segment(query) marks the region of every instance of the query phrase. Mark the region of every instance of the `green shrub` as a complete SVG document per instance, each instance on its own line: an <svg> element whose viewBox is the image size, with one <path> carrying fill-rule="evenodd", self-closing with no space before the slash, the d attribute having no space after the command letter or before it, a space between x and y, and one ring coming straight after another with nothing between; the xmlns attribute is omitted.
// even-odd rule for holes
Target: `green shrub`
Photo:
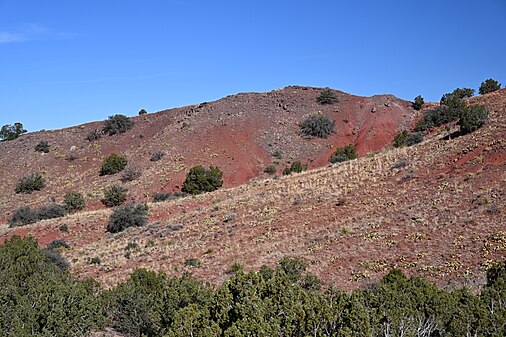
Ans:
<svg viewBox="0 0 506 337"><path fill-rule="evenodd" d="M320 104L324 105L328 105L336 103L338 100L336 96L332 90L328 88L327 88L323 90L317 98L317 102Z"/></svg>
<svg viewBox="0 0 506 337"><path fill-rule="evenodd" d="M100 175L111 175L119 172L123 170L126 166L128 162L127 158L123 156L113 153L105 159L103 163L100 171Z"/></svg>
<svg viewBox="0 0 506 337"><path fill-rule="evenodd" d="M264 173L266 173L272 175L276 173L276 167L274 165L270 165L268 166L264 169Z"/></svg>
<svg viewBox="0 0 506 337"><path fill-rule="evenodd" d="M500 88L501 90L501 84L497 81L493 79L490 78L481 83L479 90L479 94L482 95L499 90Z"/></svg>
<svg viewBox="0 0 506 337"><path fill-rule="evenodd" d="M34 191L42 190L45 186L45 181L41 174L37 172L33 172L28 174L23 177L18 181L15 189L15 193L20 194L18 193L30 194Z"/></svg>
<svg viewBox="0 0 506 337"><path fill-rule="evenodd" d="M327 117L323 115L319 114L315 114L308 117L301 123L300 127L300 131L302 135L308 137L312 137L327 138L330 134L335 133L335 121L331 120Z"/></svg>
<svg viewBox="0 0 506 337"><path fill-rule="evenodd" d="M402 132L397 135L394 139L394 146L397 147L411 146L421 142L423 141L423 134L420 132L416 132L412 133L407 131L408 130L403 130Z"/></svg>
<svg viewBox="0 0 506 337"><path fill-rule="evenodd" d="M191 194L195 195L201 193L214 191L223 185L222 174L221 170L217 167L211 166L208 170L199 165L190 169L183 184L182 192Z"/></svg>
<svg viewBox="0 0 506 337"><path fill-rule="evenodd" d="M285 167L285 169L283 171L283 175L289 175L292 173L300 173L306 170L307 170L308 166L304 164L303 165L300 161L296 161L292 163L290 167Z"/></svg>
<svg viewBox="0 0 506 337"><path fill-rule="evenodd" d="M111 207L118 206L123 203L126 199L126 193L128 190L124 187L120 185L114 184L104 190L104 196L102 200L101 200L104 205L108 207Z"/></svg>
<svg viewBox="0 0 506 337"><path fill-rule="evenodd" d="M282 159L282 152L280 150L276 150L276 151L272 153L272 156L277 159Z"/></svg>
<svg viewBox="0 0 506 337"><path fill-rule="evenodd" d="M194 267L194 268L202 266L201 265L201 261L199 259L195 258L189 258L185 260L184 265L190 267Z"/></svg>
<svg viewBox="0 0 506 337"><path fill-rule="evenodd" d="M46 246L46 249L51 250L56 250L62 248L70 248L70 247L64 239L56 239L52 241Z"/></svg>
<svg viewBox="0 0 506 337"><path fill-rule="evenodd" d="M127 228L132 227L139 227L147 224L148 208L146 204L129 204L119 207L115 208L111 214L109 220L107 227L107 231L113 233L117 233L122 231Z"/></svg>
<svg viewBox="0 0 506 337"><path fill-rule="evenodd" d="M329 157L329 162L334 163L342 162L350 160L355 159L357 158L357 154L356 149L353 144L350 144L344 147L338 148L337 148L335 152Z"/></svg>
<svg viewBox="0 0 506 337"><path fill-rule="evenodd" d="M123 182L127 182L132 181L138 179L141 175L142 174L140 168L134 165L130 164L127 164L122 173L121 180Z"/></svg>
<svg viewBox="0 0 506 337"><path fill-rule="evenodd" d="M134 123L131 119L124 115L116 114L117 115L109 116L109 120L106 120L102 131L105 134L112 135L124 133L129 130L133 127Z"/></svg>
<svg viewBox="0 0 506 337"><path fill-rule="evenodd" d="M35 150L36 152L49 153L49 143L46 141L41 141L35 146Z"/></svg>
<svg viewBox="0 0 506 337"><path fill-rule="evenodd" d="M101 131L97 129L94 129L90 131L87 136L86 139L91 142L100 139L102 137L102 133Z"/></svg>
<svg viewBox="0 0 506 337"><path fill-rule="evenodd" d="M16 209L13 213L11 217L8 222L10 227L22 226L37 222L41 220L63 217L66 214L62 206L55 204L50 205L37 208L32 208L28 206L23 206Z"/></svg>
<svg viewBox="0 0 506 337"><path fill-rule="evenodd" d="M85 208L85 201L83 196L82 193L76 192L67 192L64 197L64 208L66 212L70 213L81 210Z"/></svg>
<svg viewBox="0 0 506 337"><path fill-rule="evenodd" d="M13 125L9 125L9 124L3 126L0 130L0 139L3 140L10 141L8 140L13 140L17 138L28 131L23 128L23 123L18 122Z"/></svg>
<svg viewBox="0 0 506 337"><path fill-rule="evenodd" d="M457 99L461 99L474 96L475 90L471 88L456 88L453 92L444 94L440 100L440 104L445 105L451 105L451 101L453 101Z"/></svg>
<svg viewBox="0 0 506 337"><path fill-rule="evenodd" d="M147 114L147 111L145 109L141 109L138 113L139 117L140 116Z"/></svg>
<svg viewBox="0 0 506 337"><path fill-rule="evenodd" d="M420 110L425 102L424 101L423 97L421 95L417 95L419 96L415 97L413 107L416 110Z"/></svg>
<svg viewBox="0 0 506 337"><path fill-rule="evenodd" d="M465 110L461 115L459 121L460 129L461 133L466 134L474 131L480 127L488 120L489 116L489 111L487 107L483 105L472 105Z"/></svg>

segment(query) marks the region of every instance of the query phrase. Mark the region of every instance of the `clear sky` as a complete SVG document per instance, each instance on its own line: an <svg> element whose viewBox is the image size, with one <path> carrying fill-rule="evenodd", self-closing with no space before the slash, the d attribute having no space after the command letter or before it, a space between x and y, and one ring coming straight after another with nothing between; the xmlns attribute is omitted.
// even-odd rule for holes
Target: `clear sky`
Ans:
<svg viewBox="0 0 506 337"><path fill-rule="evenodd" d="M0 126L20 121L30 131L59 128L102 119L117 113L133 116L142 108L150 112L212 100L240 92L268 91L290 85L326 86L360 95L389 93L410 101L419 93L428 101L438 101L442 94L458 87L478 88L482 81L491 77L506 85L506 0L400 0L396 1L282 0L228 1L186 0L0 0Z"/></svg>

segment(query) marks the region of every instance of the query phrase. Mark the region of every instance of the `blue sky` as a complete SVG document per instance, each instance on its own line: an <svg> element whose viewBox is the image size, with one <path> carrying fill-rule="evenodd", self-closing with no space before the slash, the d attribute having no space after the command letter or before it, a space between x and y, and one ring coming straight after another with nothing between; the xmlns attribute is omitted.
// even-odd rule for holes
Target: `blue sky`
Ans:
<svg viewBox="0 0 506 337"><path fill-rule="evenodd" d="M410 101L419 93L428 101L438 101L442 94L458 87L479 87L481 81L491 77L506 85L506 0L376 1L309 1L261 0L251 1L143 0L75 0L0 0L0 126L20 121L30 131L59 128L102 119L117 113L133 116L142 108L150 112L217 99L237 92L268 91L290 85L326 86L360 95L389 93Z"/></svg>

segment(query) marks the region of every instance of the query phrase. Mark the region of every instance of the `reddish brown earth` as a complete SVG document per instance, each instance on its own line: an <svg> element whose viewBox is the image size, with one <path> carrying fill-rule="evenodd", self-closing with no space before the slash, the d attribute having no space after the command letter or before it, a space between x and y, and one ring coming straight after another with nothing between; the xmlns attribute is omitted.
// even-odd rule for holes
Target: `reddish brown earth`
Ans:
<svg viewBox="0 0 506 337"><path fill-rule="evenodd" d="M310 262L310 270L327 282L348 290L376 281L394 266L411 275L423 275L443 286L480 285L484 270L494 260L504 259L506 252L506 89L470 100L489 104L492 119L473 134L448 139L445 129L434 132L422 144L402 149L384 148L398 131L412 124L416 116L407 103L388 96L365 98L338 93L341 100L336 106L318 106L315 101L320 89L290 87L267 94L241 94L201 106L183 108L136 118L136 127L124 135L104 138L98 142L100 149L82 140L99 123L58 131L27 135L15 141L0 144L0 155L24 158L17 166L2 162L9 177L2 176L3 195L0 206L7 219L9 211L22 204L41 204L51 194L60 202L63 192L72 188L85 192L95 209L15 229L0 228L2 239L18 234L32 233L44 244L56 238L64 238L72 247L64 252L75 274L97 278L107 287L125 279L134 268L143 267L177 273L186 270L217 285L229 276L226 272L232 263L240 261L248 268L258 269L263 264L273 265L285 255L299 256ZM149 225L113 235L105 231L110 210L99 207L100 190L120 177L98 177L98 170L104 156L119 149L144 170L142 178L127 184L134 200L149 200L152 191L171 190L181 183L188 168L198 163L219 165L224 171L225 187L215 192L161 203L150 203ZM337 133L325 140L300 138L297 125L305 116L319 110L336 120ZM279 149L284 153L278 171L290 160L307 160L314 169L300 174L274 179L261 174L262 170L274 160L269 154ZM49 183L48 189L29 195L16 195L12 192L17 178L34 168L46 171ZM362 154L384 149L379 153L341 164L328 166L327 159L334 147L354 142ZM61 146L44 156L34 153L32 148L42 139ZM72 144L78 146L79 159L71 163L62 159ZM169 153L161 162L149 162L150 153L161 147ZM185 267L185 259L196 258L202 262L199 268ZM126 245L135 241L139 247L127 254ZM89 264L92 257L100 257L101 265ZM68 224L69 233L58 230L62 223Z"/></svg>

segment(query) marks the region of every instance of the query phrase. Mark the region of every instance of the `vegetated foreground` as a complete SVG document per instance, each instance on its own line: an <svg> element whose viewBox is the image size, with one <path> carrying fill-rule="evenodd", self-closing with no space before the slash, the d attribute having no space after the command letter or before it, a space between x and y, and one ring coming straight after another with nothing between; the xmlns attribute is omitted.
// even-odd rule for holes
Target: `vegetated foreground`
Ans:
<svg viewBox="0 0 506 337"><path fill-rule="evenodd" d="M483 285L486 268L494 261L504 259L506 248L506 197L506 89L470 100L486 103L491 110L490 119L484 126L470 134L454 137L452 128L438 130L422 143L412 147L386 150L381 153L338 164L280 178L253 180L243 185L196 196L149 204L149 224L116 234L105 233L110 210L100 210L77 213L58 220L45 220L33 225L3 230L3 238L32 232L43 244L62 237L71 247L62 251L75 275L97 278L106 288L126 279L134 269L139 267L166 271L171 275L188 271L199 278L218 285L231 276L227 272L236 261L257 271L262 265L274 266L284 256L300 257L309 263L308 269L324 281L346 291L376 282L393 268L399 268L409 275L424 276L442 286L449 287Z"/></svg>

